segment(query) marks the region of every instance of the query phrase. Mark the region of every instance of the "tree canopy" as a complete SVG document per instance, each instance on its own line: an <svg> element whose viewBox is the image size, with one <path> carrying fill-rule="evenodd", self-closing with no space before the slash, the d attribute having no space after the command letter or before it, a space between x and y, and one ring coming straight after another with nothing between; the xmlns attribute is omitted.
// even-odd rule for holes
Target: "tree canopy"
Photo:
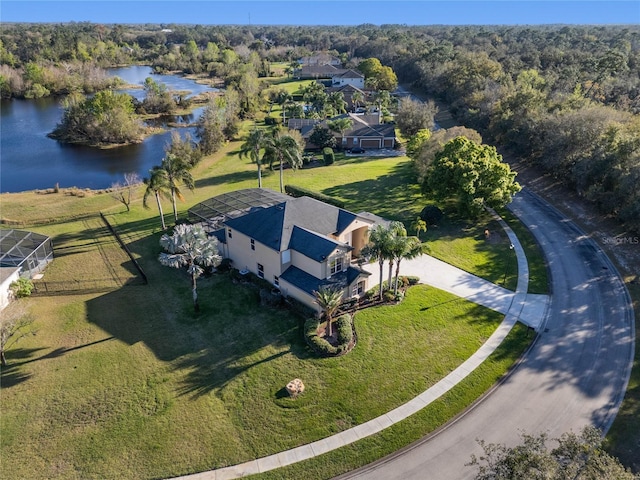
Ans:
<svg viewBox="0 0 640 480"><path fill-rule="evenodd" d="M111 90L104 90L97 93L92 97L84 99L80 96L71 97L67 99L62 120L50 134L51 137L63 142L90 145L121 144L136 143L142 141L143 127L136 117L131 96L124 93L118 93Z"/></svg>
<svg viewBox="0 0 640 480"><path fill-rule="evenodd" d="M551 480L635 480L639 478L623 467L618 460L602 449L602 437L599 431L593 427L585 427L579 435L573 432L563 434L557 441L559 446L550 450L546 444L548 438L547 434L532 435L522 434L522 443L511 448L500 444L488 444L483 441L479 441L484 453L479 457L473 456L469 465L479 467L474 480L546 479Z"/></svg>
<svg viewBox="0 0 640 480"><path fill-rule="evenodd" d="M520 185L515 181L516 173L511 170L508 164L502 162L502 158L493 146L478 144L464 137L457 137L447 143L441 151L436 154L435 159L428 171L423 186L423 191L432 194L438 199L455 198L462 214L475 218L485 206L493 208L501 207L512 201L512 196L521 189Z"/></svg>

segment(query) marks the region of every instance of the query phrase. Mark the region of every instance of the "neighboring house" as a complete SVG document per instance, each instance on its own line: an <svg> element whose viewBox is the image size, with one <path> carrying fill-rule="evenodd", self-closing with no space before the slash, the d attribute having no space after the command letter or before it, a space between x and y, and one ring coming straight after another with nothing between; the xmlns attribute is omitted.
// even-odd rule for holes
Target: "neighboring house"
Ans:
<svg viewBox="0 0 640 480"><path fill-rule="evenodd" d="M331 79L345 72L345 70L331 65L304 65L295 71L293 76L298 79Z"/></svg>
<svg viewBox="0 0 640 480"><path fill-rule="evenodd" d="M345 149L350 149L356 147L360 147L366 149L371 149L394 148L396 140L395 133L395 125L380 123L381 119L380 112L372 114L356 114L352 113L344 114L334 117L328 120L334 120L342 118L350 118L352 122L352 127L348 130L342 133L334 133L338 147ZM288 128L300 131L304 139L308 141L309 137L313 131L314 126L319 124L327 127L327 120L299 119L290 119L288 123ZM307 148L313 149L318 147L312 144L307 143Z"/></svg>
<svg viewBox="0 0 640 480"><path fill-rule="evenodd" d="M332 86L341 86L350 85L359 89L363 89L365 85L365 76L362 74L354 70L347 70L336 74L332 76Z"/></svg>
<svg viewBox="0 0 640 480"><path fill-rule="evenodd" d="M298 61L299 64L303 66L320 65L330 65L338 67L341 66L342 63L340 59L334 56L332 56L326 53L319 53L314 55L300 58Z"/></svg>
<svg viewBox="0 0 640 480"><path fill-rule="evenodd" d="M189 210L190 219L207 222L220 242L224 256L232 261L233 266L243 272L251 272L273 284L286 297L292 297L314 309L320 311L315 302L314 291L326 286L342 290L344 299L362 296L368 288L368 273L354 263L368 240L368 231L375 223L385 221L368 213L356 214L308 197L295 198L265 189L248 189L226 194L223 203L217 196ZM209 220L205 215L213 215ZM217 202L216 208L210 206Z"/></svg>

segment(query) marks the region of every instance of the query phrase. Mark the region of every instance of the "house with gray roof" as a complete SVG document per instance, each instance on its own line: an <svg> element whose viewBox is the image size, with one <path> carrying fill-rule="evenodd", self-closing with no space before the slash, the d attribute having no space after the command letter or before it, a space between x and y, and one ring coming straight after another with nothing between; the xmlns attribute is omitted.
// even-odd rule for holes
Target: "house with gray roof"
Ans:
<svg viewBox="0 0 640 480"><path fill-rule="evenodd" d="M357 147L365 149L381 149L386 148L390 149L395 148L396 141L394 124L389 124L381 123L381 116L380 112L362 114L352 113L342 114L327 120L311 119L290 119L288 123L288 128L298 130L307 142L307 148L313 149L317 147L307 141L316 125L327 127L327 121L343 118L349 118L352 123L351 128L341 134L335 133L337 147L347 150Z"/></svg>
<svg viewBox="0 0 640 480"><path fill-rule="evenodd" d="M368 231L376 222L375 218L365 213L356 214L308 197L296 198L262 189L249 189L238 193L259 193L255 198L267 198L263 193L270 192L268 204L260 205L246 203L245 210L236 210L228 214L212 213L216 219L215 234L220 243L223 256L231 260L233 266L242 272L251 272L273 284L286 297L291 297L319 311L313 292L325 286L340 289L345 300L363 295L369 287L368 282L369 273L360 268L355 261L368 241ZM203 211L196 206L193 211ZM226 200L231 205L238 203Z"/></svg>

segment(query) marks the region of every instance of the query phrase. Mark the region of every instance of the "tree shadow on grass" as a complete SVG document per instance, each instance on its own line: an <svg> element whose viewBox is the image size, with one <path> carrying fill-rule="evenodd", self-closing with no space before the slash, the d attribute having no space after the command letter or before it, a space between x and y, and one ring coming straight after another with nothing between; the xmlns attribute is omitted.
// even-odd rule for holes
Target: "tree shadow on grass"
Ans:
<svg viewBox="0 0 640 480"><path fill-rule="evenodd" d="M255 180L257 188L257 165L254 170L248 171L243 171L219 175L214 175L196 180L195 185L196 188L201 188L220 185L229 185Z"/></svg>

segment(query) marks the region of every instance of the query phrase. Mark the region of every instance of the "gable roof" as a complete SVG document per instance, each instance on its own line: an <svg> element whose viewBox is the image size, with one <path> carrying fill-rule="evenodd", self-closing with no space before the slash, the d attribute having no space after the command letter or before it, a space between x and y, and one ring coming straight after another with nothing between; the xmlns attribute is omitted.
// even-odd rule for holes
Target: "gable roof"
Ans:
<svg viewBox="0 0 640 480"><path fill-rule="evenodd" d="M283 228L284 210L286 202L264 208L260 208L242 216L225 221L227 226L240 232L258 241L264 245L275 250L279 251L280 249Z"/></svg>
<svg viewBox="0 0 640 480"><path fill-rule="evenodd" d="M290 237L288 248L296 251L318 262L324 261L335 250L343 245L343 244L324 236L294 225L292 233Z"/></svg>
<svg viewBox="0 0 640 480"><path fill-rule="evenodd" d="M336 74L333 78L365 78L365 76L361 73L351 69Z"/></svg>
<svg viewBox="0 0 640 480"><path fill-rule="evenodd" d="M290 198L285 201L265 208L259 208L239 217L230 219L225 222L228 227L246 235L277 251L282 251L294 245L296 250L311 258L318 259L324 254L326 256L337 247L352 248L347 245L327 237L337 236L344 232L352 222L359 218L367 223L373 223L368 219L339 208L309 197Z"/></svg>

